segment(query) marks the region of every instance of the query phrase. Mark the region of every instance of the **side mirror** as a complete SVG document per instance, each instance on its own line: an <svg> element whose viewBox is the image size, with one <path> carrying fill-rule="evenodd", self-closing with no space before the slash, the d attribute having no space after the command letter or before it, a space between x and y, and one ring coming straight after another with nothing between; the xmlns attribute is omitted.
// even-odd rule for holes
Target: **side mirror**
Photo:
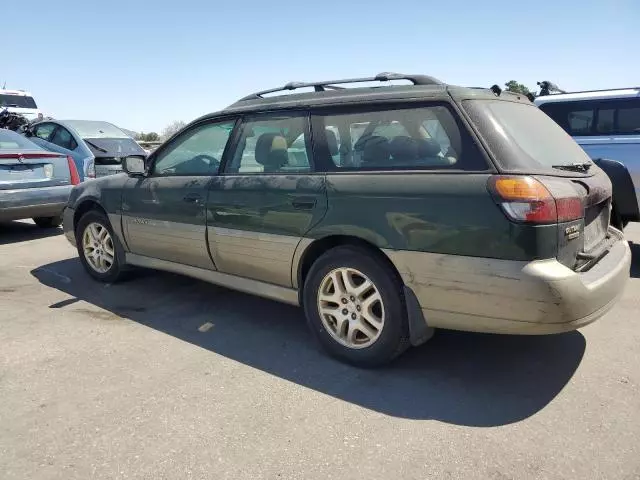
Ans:
<svg viewBox="0 0 640 480"><path fill-rule="evenodd" d="M146 172L145 161L145 156L128 156L123 159L122 164L124 172L131 176L135 177L140 176L144 176Z"/></svg>

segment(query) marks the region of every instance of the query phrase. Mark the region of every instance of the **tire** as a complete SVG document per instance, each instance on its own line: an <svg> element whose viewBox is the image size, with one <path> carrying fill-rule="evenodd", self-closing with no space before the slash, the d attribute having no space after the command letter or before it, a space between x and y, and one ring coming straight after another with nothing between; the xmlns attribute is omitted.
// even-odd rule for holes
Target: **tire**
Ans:
<svg viewBox="0 0 640 480"><path fill-rule="evenodd" d="M629 222L625 219L624 221L618 212L617 207L613 205L611 213L611 225L621 231L624 231Z"/></svg>
<svg viewBox="0 0 640 480"><path fill-rule="evenodd" d="M87 273L98 281L106 283L113 283L121 279L125 273L124 250L118 240L106 215L100 211L92 210L83 215L78 223L75 232L79 257ZM93 240L99 237L96 243L97 247L90 250L97 251L97 257L90 259L85 249L85 233Z"/></svg>
<svg viewBox="0 0 640 480"><path fill-rule="evenodd" d="M329 354L343 361L359 367L374 367L386 364L410 347L407 316L400 284L395 275L388 266L363 249L346 246L331 249L316 260L312 266L303 287L303 305L308 324L314 336ZM336 280L341 286L346 286L345 273L352 287L334 289ZM362 289L367 279L373 286L358 293L358 288ZM337 290L354 293L336 295ZM375 318L377 322L367 320Z"/></svg>
<svg viewBox="0 0 640 480"><path fill-rule="evenodd" d="M56 216L52 217L36 217L32 219L38 227L43 228L55 228L59 227L62 223L62 216Z"/></svg>

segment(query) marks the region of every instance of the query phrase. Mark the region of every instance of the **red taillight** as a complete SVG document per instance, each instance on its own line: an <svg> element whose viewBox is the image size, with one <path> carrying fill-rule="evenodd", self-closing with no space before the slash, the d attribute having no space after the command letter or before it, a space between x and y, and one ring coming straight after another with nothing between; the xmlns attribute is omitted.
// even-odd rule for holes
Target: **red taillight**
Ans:
<svg viewBox="0 0 640 480"><path fill-rule="evenodd" d="M77 185L80 183L80 179L77 168L73 159L71 156L67 156L67 159L70 172L71 180L71 184L73 185Z"/></svg>
<svg viewBox="0 0 640 480"><path fill-rule="evenodd" d="M578 219L584 217L584 209L583 202L578 193L573 187L562 188L562 192L552 193L547 186L538 180L527 176L495 176L490 179L489 188L507 215L514 221L541 224L564 222Z"/></svg>
<svg viewBox="0 0 640 480"><path fill-rule="evenodd" d="M564 222L578 219L584 217L584 206L582 200L576 197L571 197L567 198L562 198L556 199L556 207L558 214L558 222Z"/></svg>

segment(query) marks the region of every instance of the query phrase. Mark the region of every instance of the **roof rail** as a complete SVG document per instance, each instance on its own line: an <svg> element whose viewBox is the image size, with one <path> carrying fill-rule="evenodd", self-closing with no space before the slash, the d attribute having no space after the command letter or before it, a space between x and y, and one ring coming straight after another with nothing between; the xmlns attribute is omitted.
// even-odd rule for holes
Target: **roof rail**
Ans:
<svg viewBox="0 0 640 480"><path fill-rule="evenodd" d="M404 74L389 72L384 72L372 77L368 77L312 82L290 82L281 87L260 91L249 95L240 99L239 102L258 99L267 94L283 91L294 90L301 88L313 87L316 92L320 92L328 90L340 90L345 88L336 85L342 84L372 82L378 81L383 82L394 80L409 80L415 85L441 85L444 83L432 76Z"/></svg>

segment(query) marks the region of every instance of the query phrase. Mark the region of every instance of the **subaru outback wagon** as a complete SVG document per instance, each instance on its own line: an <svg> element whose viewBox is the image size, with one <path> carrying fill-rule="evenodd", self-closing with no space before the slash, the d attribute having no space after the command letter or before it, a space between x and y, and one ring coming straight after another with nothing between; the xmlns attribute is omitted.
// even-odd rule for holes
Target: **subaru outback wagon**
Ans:
<svg viewBox="0 0 640 480"><path fill-rule="evenodd" d="M618 299L628 278L632 254L620 231L610 227L611 181L557 124L522 96L490 89L450 86L428 76L385 73L375 77L311 83L293 83L247 96L220 112L197 119L166 142L145 161L142 157L126 157L125 173L77 185L73 190L64 214L64 229L88 273L97 280L114 283L129 266L148 267L183 274L230 288L303 307L312 333L331 354L359 366L384 364L411 346L427 341L435 328L510 334L547 334L574 330L601 317ZM403 80L409 85L397 85L390 81Z"/></svg>

